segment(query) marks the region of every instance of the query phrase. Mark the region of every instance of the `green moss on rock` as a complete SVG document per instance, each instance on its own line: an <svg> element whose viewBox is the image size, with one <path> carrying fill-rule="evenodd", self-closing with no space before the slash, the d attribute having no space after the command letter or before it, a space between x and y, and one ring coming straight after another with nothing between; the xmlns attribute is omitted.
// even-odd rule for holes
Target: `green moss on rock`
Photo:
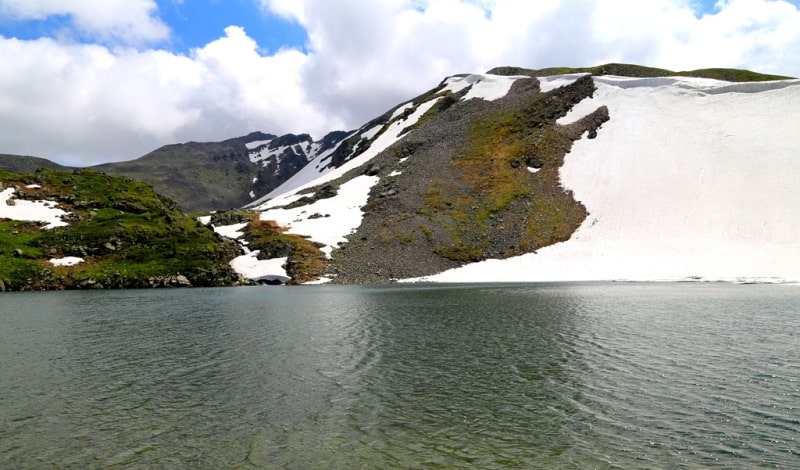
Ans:
<svg viewBox="0 0 800 470"><path fill-rule="evenodd" d="M5 186L16 186L22 197L35 200L51 199L69 214L69 226L43 230L36 224L0 219L0 277L8 290L40 290L47 289L212 286L235 285L241 280L227 263L238 254L238 247L181 212L174 201L158 194L149 185L123 177L116 177L83 168L70 173L42 170L32 174L16 174L0 171L0 182ZM53 266L48 259L68 256L82 257L85 262L72 266ZM35 183L37 187L25 187Z"/></svg>

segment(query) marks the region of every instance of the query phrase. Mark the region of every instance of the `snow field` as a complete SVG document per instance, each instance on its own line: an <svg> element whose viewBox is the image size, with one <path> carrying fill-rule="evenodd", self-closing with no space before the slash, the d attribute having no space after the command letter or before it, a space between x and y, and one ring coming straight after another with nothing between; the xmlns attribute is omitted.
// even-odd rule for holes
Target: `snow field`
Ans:
<svg viewBox="0 0 800 470"><path fill-rule="evenodd" d="M420 280L443 282L595 280L663 280L698 279L717 280L760 279L800 281L800 164L800 80L741 85L703 79L628 79L617 77L597 77L595 98L579 103L560 123L571 123L602 105L607 105L612 119L603 125L596 138L577 141L561 169L561 181L587 209L590 215L570 240L529 254L505 260L487 260Z"/></svg>

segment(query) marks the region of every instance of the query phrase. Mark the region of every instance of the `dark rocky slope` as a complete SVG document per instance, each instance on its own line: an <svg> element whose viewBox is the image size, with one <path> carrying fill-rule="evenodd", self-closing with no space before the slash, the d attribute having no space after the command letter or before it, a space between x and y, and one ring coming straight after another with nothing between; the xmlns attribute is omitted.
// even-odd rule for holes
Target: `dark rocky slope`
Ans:
<svg viewBox="0 0 800 470"><path fill-rule="evenodd" d="M459 96L443 96L435 107L416 124L414 131L374 159L360 171L378 174L382 181L372 189L362 224L346 245L334 252L331 270L337 283L381 283L395 279L428 275L469 262L514 256L568 239L586 217L586 209L559 185L558 170L573 142L587 132L590 139L609 117L607 109L601 108L574 124L562 126L555 123L578 102L592 95L594 87L591 77L587 76L570 85L547 93L540 93L537 79L519 79L505 97L492 102L479 99L458 101ZM440 93L437 88L422 100ZM397 169L403 170L399 175L388 176Z"/></svg>

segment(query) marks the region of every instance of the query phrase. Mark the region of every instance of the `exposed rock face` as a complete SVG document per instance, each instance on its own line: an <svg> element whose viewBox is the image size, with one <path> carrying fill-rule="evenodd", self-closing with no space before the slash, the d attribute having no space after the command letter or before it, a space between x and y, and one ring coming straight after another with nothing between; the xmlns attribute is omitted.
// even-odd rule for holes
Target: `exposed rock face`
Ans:
<svg viewBox="0 0 800 470"><path fill-rule="evenodd" d="M310 159L336 145L347 134L343 132L332 132L316 143L308 134L279 136L256 132L245 136L218 142L192 142L164 146L136 160L98 165L94 169L111 174L128 176L152 184L157 191L176 200L183 210L189 212L220 210L241 207L268 193L290 178L308 163Z"/></svg>

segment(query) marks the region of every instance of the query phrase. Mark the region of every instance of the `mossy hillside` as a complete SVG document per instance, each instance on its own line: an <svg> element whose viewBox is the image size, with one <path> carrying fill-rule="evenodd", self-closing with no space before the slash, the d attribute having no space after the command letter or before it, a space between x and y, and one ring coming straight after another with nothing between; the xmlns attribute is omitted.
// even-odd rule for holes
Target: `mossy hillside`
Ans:
<svg viewBox="0 0 800 470"><path fill-rule="evenodd" d="M473 261L518 255L567 239L585 218L585 209L559 184L558 170L574 141L585 135L593 137L609 116L605 106L574 123L562 126L555 122L578 102L593 94L595 87L590 76L560 89L542 94L536 79L517 79L505 97L492 101L476 99L456 102L442 108L432 107L424 122L411 133L372 160L367 170L381 179L371 190L361 225L348 239L348 243L333 251L330 269L334 283L380 283L435 274Z"/></svg>
<svg viewBox="0 0 800 470"><path fill-rule="evenodd" d="M181 212L175 202L156 193L149 185L126 178L116 177L89 170L79 170L72 173L41 170L31 174L16 174L0 171L0 180L4 187L15 186L19 197L35 200L50 199L71 214L68 226L43 231L37 223L0 220L0 276L6 288L11 290L64 289L94 287L145 287L175 284L179 276L183 276L177 284L201 286L229 285L238 282L238 277L227 264L239 252L234 243L223 240L209 229ZM69 267L54 266L47 260L66 256L82 257L85 262ZM34 183L40 188L25 188Z"/></svg>
<svg viewBox="0 0 800 470"><path fill-rule="evenodd" d="M531 94L516 106L503 108L496 112L474 118L469 125L467 143L455 155L452 162L452 174L434 180L425 193L424 205L419 210L428 216L433 225L443 228L450 236L433 241L436 252L449 259L465 262L521 254L568 239L586 216L586 209L560 186L558 171L573 142L584 132L595 133L600 124L608 119L607 109L602 108L573 126L557 126L554 121L566 113L576 103L592 94L595 87L588 76L571 85L548 93Z"/></svg>
<svg viewBox="0 0 800 470"><path fill-rule="evenodd" d="M289 284L301 284L321 278L325 274L328 263L325 255L320 249L320 245L298 235L288 234L274 222L261 220L258 213L251 213L248 225L243 229L244 237L250 250L259 250L258 259L287 258L285 270L290 278Z"/></svg>
<svg viewBox="0 0 800 470"><path fill-rule="evenodd" d="M783 80L790 79L794 77L758 73L747 70L726 68L710 68L676 72L666 69L656 68L630 64L611 63L592 67L556 67L540 69L531 69L505 66L493 68L489 73L500 75L525 75L535 77L558 75L574 73L588 73L594 75L611 75L646 78L659 77L682 76L714 79L735 82L745 82Z"/></svg>

